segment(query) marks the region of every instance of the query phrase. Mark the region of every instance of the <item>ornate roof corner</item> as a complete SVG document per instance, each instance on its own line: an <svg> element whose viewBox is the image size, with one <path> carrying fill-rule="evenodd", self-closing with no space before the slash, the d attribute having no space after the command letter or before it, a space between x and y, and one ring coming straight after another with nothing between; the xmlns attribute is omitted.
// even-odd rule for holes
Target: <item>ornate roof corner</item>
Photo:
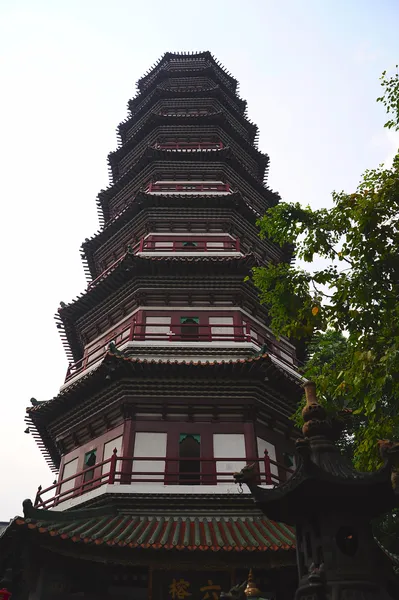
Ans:
<svg viewBox="0 0 399 600"><path fill-rule="evenodd" d="M384 463L384 466L390 470L391 474L391 480L392 488L397 499L399 505L399 442L392 442L388 440L378 440L379 451L380 455Z"/></svg>
<svg viewBox="0 0 399 600"><path fill-rule="evenodd" d="M240 472L234 473L233 477L238 485L242 486L244 483L249 488L254 498L255 502L261 504L266 501L269 497L271 491L257 485L258 474L257 472L255 463L251 464L243 467Z"/></svg>
<svg viewBox="0 0 399 600"><path fill-rule="evenodd" d="M394 443L384 440L379 443L381 454L385 463L379 470L369 473L358 472L350 461L341 455L335 443L335 433L332 423L327 417L327 410L317 401L315 384L311 381L304 384L306 403L302 413L305 422L302 429L304 437L297 441L298 460L296 469L289 479L272 489L266 489L256 485L257 475L253 465L246 466L241 472L235 475L236 483L246 483L259 507L269 518L291 524L296 524L299 515L308 516L314 510L308 499L318 497L318 503L323 505L325 510L363 513L371 518L389 510L399 505L399 443Z"/></svg>
<svg viewBox="0 0 399 600"><path fill-rule="evenodd" d="M39 509L34 507L32 502L29 498L23 501L23 508L24 520L28 519L43 522L72 522L82 519L86 520L92 518L111 516L116 516L118 511L116 507L109 505L103 507L95 508L79 509L67 511L60 511L44 509Z"/></svg>

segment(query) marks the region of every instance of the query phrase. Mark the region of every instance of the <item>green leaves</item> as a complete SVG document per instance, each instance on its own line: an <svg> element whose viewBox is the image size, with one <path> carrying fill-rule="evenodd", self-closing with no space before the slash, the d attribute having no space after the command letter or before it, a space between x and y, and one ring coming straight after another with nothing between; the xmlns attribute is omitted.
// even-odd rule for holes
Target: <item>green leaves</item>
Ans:
<svg viewBox="0 0 399 600"><path fill-rule="evenodd" d="M377 98L377 101L383 103L388 114L392 114L393 118L387 121L384 126L385 128L399 130L399 80L398 65L396 65L396 73L388 78L385 71L383 72L380 81L384 91L382 97Z"/></svg>
<svg viewBox="0 0 399 600"><path fill-rule="evenodd" d="M278 336L283 335L298 338L310 336L315 328L322 327L323 323L320 311L316 314L312 309L320 303L318 297L309 291L309 284L312 276L304 271L297 270L284 262L277 265L270 264L267 268L253 268L253 281L260 291L261 302L269 305L269 314L271 318L271 327Z"/></svg>
<svg viewBox="0 0 399 600"><path fill-rule="evenodd" d="M399 313L399 152L390 169L381 165L365 172L355 193L333 192L333 208L315 210L297 204L282 203L270 209L258 222L261 237L266 237L281 246L295 245L295 258L310 265L309 270L294 265L274 264L252 270L252 280L259 290L261 301L268 306L273 330L277 336L310 339L309 351L310 357L304 374L315 380L322 400L332 415L350 409L356 427L345 424L341 445L352 448L357 466L368 470L378 464L376 445L378 438L392 438L399 435ZM382 76L383 96L379 99L393 117L386 125L399 130L399 76L397 72L393 77Z"/></svg>

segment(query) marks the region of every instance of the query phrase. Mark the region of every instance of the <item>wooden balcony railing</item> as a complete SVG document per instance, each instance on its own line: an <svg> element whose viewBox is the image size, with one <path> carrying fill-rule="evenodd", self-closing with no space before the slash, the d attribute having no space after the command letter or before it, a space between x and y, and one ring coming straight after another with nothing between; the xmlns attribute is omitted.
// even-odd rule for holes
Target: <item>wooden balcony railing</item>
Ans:
<svg viewBox="0 0 399 600"><path fill-rule="evenodd" d="M250 323L245 323L236 325L223 323L202 324L182 323L175 325L166 320L155 324L137 323L134 318L116 333L106 336L100 346L94 347L88 351L82 359L68 366L65 382L102 359L111 342L117 347L130 341L145 342L163 342L167 344L175 342L190 342L194 343L203 342L213 343L211 342L251 343L260 348L266 342L265 335L257 327Z"/></svg>
<svg viewBox="0 0 399 600"><path fill-rule="evenodd" d="M223 148L223 142L185 142L159 142L155 143L153 147L156 149L161 149L177 151L176 150L182 151L203 150L218 150Z"/></svg>
<svg viewBox="0 0 399 600"><path fill-rule="evenodd" d="M163 253L167 252L202 253L212 252L215 253L228 253L240 251L240 239L230 240L221 240L224 246L216 247L212 247L212 243L219 240L190 240L194 245L186 245L188 240L171 240L172 244L168 244L166 240L159 242L153 239L149 240L142 239L131 248L130 252L137 254L144 252L156 252ZM101 274L88 284L87 289L89 289L110 273L126 255L125 253L105 269Z"/></svg>
<svg viewBox="0 0 399 600"><path fill-rule="evenodd" d="M157 112L160 116L175 117L189 117L206 116L210 114L215 114L215 109L211 108L196 109L184 108L178 109L180 108L166 108L162 109Z"/></svg>
<svg viewBox="0 0 399 600"><path fill-rule="evenodd" d="M172 240L168 243L166 240L158 241L153 239L151 240L142 240L133 249L135 253L146 252L187 252L194 253L203 252L207 253L212 252L216 253L235 252L240 252L240 244L238 239L218 240L210 240ZM217 242L223 245L215 246L211 244L217 243Z"/></svg>
<svg viewBox="0 0 399 600"><path fill-rule="evenodd" d="M35 500L35 506L39 508L50 508L56 506L65 501L81 496L106 484L130 485L134 493L134 486L138 484L153 484L178 486L185 485L213 485L227 484L231 485L235 483L233 473L241 468L246 464L255 464L257 484L262 485L276 485L282 481L286 481L291 475L293 470L271 459L266 449L263 458L201 458L129 457L119 457L115 448L112 455L109 459L98 463L56 483L45 489L39 486ZM232 472L221 470L221 463L236 463ZM140 461L153 464L154 468L139 470ZM196 466L195 470L187 471L181 465L190 463ZM137 491L144 491L141 485ZM90 478L84 476L90 473Z"/></svg>
<svg viewBox="0 0 399 600"><path fill-rule="evenodd" d="M210 194L217 193L232 193L232 189L228 183L218 183L220 184L202 182L204 183L165 183L161 182L159 183L149 183L146 189L146 193L163 192L176 193L206 193Z"/></svg>

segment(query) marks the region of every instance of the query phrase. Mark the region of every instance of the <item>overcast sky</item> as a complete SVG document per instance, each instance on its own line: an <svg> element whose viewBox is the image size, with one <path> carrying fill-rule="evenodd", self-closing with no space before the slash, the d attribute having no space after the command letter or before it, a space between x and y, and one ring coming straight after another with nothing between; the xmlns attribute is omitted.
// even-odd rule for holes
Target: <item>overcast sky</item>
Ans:
<svg viewBox="0 0 399 600"><path fill-rule="evenodd" d="M55 395L65 376L67 361L52 317L61 301L68 302L86 287L78 247L98 229L95 196L108 185L107 153L116 147L115 127L126 115L126 103L135 93L135 81L166 51L210 50L240 82L240 95L249 101L249 117L260 126L260 148L271 156L269 183L286 201L298 201L320 207L329 205L331 190L354 190L362 172L392 158L399 141L383 129L384 109L374 101L380 92L379 75L399 62L399 3L395 0L303 0L299 1L237 0L142 0L0 0L1 95L0 100L1 253L3 257L1 307L2 322L1 369L2 427L0 437L0 521L21 513L23 498L33 498L38 485L48 486L54 480L31 436L24 434L24 414L31 395L42 401Z"/></svg>

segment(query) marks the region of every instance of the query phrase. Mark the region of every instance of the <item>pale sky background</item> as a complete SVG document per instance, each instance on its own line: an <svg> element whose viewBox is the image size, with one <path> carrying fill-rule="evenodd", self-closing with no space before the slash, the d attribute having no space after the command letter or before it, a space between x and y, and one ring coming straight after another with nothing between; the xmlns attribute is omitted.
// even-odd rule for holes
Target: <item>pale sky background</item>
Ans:
<svg viewBox="0 0 399 600"><path fill-rule="evenodd" d="M112 0L0 0L0 141L2 292L0 299L2 316L0 472L0 521L21 513L23 498L34 498L38 484L50 485L54 478L30 435L24 435L24 414L31 395L42 401L55 395L65 376L67 362L53 318L60 301L68 302L86 287L79 252L80 243L98 229L95 197L108 184L107 153L116 148L116 125L127 116L126 103L135 93L135 82L166 51L210 50L240 82L241 96L249 101L249 116L260 128L260 148L271 156L269 183L288 201L310 203L312 207L329 206L331 190L354 190L362 172L392 158L399 141L381 127L386 119L382 105L374 101L380 93L379 75L399 62L399 2L395 0L273 0L184 0Z"/></svg>

